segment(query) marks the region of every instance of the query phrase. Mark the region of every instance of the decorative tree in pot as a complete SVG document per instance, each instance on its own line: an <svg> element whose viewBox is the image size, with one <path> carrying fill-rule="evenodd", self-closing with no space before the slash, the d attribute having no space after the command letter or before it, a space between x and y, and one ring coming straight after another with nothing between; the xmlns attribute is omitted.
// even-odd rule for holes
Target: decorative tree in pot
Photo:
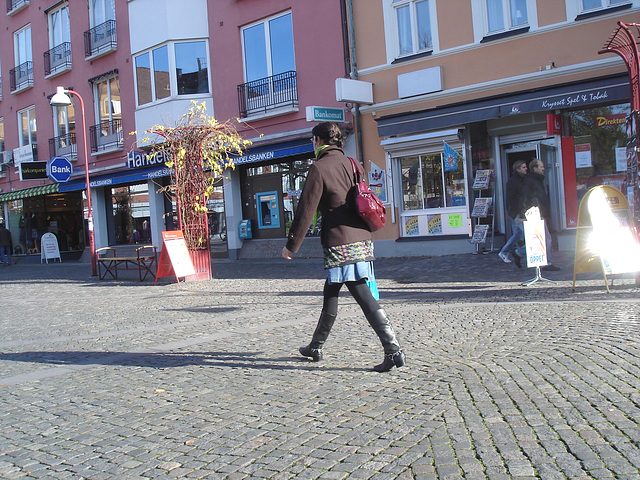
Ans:
<svg viewBox="0 0 640 480"><path fill-rule="evenodd" d="M207 201L213 192L215 180L221 176L226 168L234 168L233 156L242 156L243 151L251 142L242 138L230 121L222 123L206 113L206 104L194 102L188 112L173 126L156 125L146 131L142 142L151 146L151 155L161 152L170 159L166 164L171 170L172 184L162 189L167 193L175 195L179 225L191 256L198 279L211 279L211 266L207 211Z"/></svg>

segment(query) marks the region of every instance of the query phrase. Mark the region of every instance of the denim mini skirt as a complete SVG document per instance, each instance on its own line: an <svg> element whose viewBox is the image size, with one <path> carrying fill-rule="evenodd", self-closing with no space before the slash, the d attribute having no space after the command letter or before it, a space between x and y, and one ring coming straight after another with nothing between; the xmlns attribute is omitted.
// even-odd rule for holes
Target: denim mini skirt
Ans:
<svg viewBox="0 0 640 480"><path fill-rule="evenodd" d="M373 261L361 261L359 262L325 269L327 274L327 280L329 284L342 283L361 280L364 279L372 280L375 278L374 273Z"/></svg>

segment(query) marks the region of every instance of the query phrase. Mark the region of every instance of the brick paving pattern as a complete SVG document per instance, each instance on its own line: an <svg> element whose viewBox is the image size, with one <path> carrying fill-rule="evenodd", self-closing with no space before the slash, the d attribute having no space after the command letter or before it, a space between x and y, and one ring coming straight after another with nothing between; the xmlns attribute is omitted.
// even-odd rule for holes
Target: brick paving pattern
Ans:
<svg viewBox="0 0 640 480"><path fill-rule="evenodd" d="M579 276L575 293L571 290L573 257L557 255L562 270L544 275L558 282L522 287L534 271L502 263L495 254L409 259L380 259L375 263L382 300L406 351L408 366L380 374L369 369L382 359L381 346L345 288L337 321L325 349L325 361L316 364L299 357L296 348L308 342L320 310L323 275L320 260L214 260L214 279L207 282L138 282L135 272L119 281L98 281L86 263L19 264L0 269L0 479L375 479L640 478L640 289L630 276L617 279L608 294L599 275Z"/></svg>

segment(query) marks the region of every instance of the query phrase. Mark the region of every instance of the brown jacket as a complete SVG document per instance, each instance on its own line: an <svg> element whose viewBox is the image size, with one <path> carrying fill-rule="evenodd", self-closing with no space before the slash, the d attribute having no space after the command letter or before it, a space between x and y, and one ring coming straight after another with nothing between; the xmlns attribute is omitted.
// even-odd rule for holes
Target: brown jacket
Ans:
<svg viewBox="0 0 640 480"><path fill-rule="evenodd" d="M329 146L320 152L317 160L310 168L300 199L293 222L289 231L286 247L293 252L297 252L304 239L315 212L319 209L322 216L321 231L321 240L323 247L336 246L371 239L371 234L365 223L356 212L353 200L353 192L355 188L355 181L350 160L346 157L341 149L335 146Z"/></svg>

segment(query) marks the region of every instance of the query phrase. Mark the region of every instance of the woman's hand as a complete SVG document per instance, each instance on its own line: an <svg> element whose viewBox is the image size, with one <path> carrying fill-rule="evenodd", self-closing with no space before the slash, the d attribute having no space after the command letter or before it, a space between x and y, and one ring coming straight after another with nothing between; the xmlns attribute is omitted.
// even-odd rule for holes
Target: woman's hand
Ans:
<svg viewBox="0 0 640 480"><path fill-rule="evenodd" d="M292 260L291 251L289 250L285 247L283 247L282 252L282 256L283 258L288 260Z"/></svg>

